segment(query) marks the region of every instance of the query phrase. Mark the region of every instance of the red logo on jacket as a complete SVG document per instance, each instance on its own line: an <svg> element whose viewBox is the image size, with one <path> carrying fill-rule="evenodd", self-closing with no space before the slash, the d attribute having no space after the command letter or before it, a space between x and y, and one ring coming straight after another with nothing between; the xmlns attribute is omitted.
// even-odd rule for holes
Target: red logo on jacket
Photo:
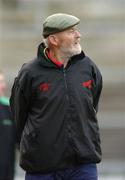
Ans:
<svg viewBox="0 0 125 180"><path fill-rule="evenodd" d="M90 89L92 88L92 80L88 80L88 81L82 83L82 86Z"/></svg>
<svg viewBox="0 0 125 180"><path fill-rule="evenodd" d="M47 92L49 90L50 86L50 84L48 83L42 83L39 85L39 89L42 91Z"/></svg>

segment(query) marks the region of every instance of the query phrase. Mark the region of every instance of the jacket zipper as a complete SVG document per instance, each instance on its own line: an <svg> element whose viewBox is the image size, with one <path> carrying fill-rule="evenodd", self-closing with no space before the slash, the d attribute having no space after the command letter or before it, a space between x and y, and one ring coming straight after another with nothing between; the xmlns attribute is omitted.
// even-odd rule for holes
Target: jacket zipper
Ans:
<svg viewBox="0 0 125 180"><path fill-rule="evenodd" d="M66 99L69 103L70 106L70 100L68 92L67 80L66 75L66 70L67 69L63 68L64 81L66 92ZM68 132L68 136L69 142L72 146L72 137L71 126L69 122L69 120L67 126L68 130L67 128Z"/></svg>
<svg viewBox="0 0 125 180"><path fill-rule="evenodd" d="M66 70L67 69L63 68L64 80L64 82L66 90L66 98L68 102L69 100L68 89L66 76Z"/></svg>

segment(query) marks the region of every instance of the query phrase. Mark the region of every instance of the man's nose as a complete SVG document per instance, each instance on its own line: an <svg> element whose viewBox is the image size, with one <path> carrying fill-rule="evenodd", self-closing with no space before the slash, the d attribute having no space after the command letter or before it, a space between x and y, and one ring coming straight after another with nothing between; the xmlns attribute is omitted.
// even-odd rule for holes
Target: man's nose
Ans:
<svg viewBox="0 0 125 180"><path fill-rule="evenodd" d="M79 38L81 37L81 35L79 31L77 29L76 32L76 37Z"/></svg>

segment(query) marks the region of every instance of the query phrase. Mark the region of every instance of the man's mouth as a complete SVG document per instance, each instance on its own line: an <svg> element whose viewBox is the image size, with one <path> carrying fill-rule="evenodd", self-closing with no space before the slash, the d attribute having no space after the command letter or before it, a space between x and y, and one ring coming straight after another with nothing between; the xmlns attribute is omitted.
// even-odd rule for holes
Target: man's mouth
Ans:
<svg viewBox="0 0 125 180"><path fill-rule="evenodd" d="M80 39L76 41L75 44L79 44L80 43Z"/></svg>
<svg viewBox="0 0 125 180"><path fill-rule="evenodd" d="M79 44L81 42L75 42L75 45Z"/></svg>

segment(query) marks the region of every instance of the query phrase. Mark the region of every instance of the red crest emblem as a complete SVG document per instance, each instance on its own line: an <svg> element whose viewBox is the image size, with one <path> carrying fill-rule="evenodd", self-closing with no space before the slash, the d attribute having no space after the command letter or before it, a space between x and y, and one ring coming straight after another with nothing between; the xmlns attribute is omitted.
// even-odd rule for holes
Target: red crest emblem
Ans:
<svg viewBox="0 0 125 180"><path fill-rule="evenodd" d="M88 81L82 83L82 86L90 89L92 88L92 80L88 80Z"/></svg>
<svg viewBox="0 0 125 180"><path fill-rule="evenodd" d="M49 90L50 86L50 84L48 83L41 83L39 86L39 88L40 90L45 92Z"/></svg>

